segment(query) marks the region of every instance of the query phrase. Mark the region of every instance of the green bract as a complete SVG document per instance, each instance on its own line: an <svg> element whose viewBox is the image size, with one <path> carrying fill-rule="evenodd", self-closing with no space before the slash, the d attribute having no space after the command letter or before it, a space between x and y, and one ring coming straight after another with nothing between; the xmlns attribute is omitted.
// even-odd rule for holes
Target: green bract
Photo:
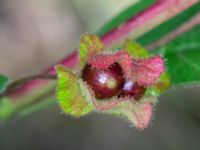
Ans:
<svg viewBox="0 0 200 150"><path fill-rule="evenodd" d="M93 35L86 35L82 36L82 37L80 41L79 54L79 67L83 68L85 64L89 55L91 55L95 53L97 53L103 50L104 47L100 40L97 36Z"/></svg>
<svg viewBox="0 0 200 150"><path fill-rule="evenodd" d="M91 102L92 97L91 96L88 91L87 88L84 87L84 83L78 78L77 79L76 75L62 66L60 66L60 65L56 67L57 71L58 79L58 83L56 95L59 102L62 110L63 110L63 112L71 115L77 117L85 115L92 111L94 108Z"/></svg>
<svg viewBox="0 0 200 150"><path fill-rule="evenodd" d="M123 49L129 53L132 57L136 59L139 58L145 58L149 57L149 53L146 49L136 42L131 40L126 40L123 46Z"/></svg>

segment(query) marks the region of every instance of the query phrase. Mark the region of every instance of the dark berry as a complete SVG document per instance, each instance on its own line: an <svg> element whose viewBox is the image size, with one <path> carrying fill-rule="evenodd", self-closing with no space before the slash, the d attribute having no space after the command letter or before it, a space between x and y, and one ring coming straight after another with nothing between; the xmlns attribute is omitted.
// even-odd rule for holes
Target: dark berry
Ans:
<svg viewBox="0 0 200 150"><path fill-rule="evenodd" d="M83 70L82 75L83 80L87 82L95 93L96 98L102 99L103 98L109 98L114 96L118 96L121 91L122 88L125 81L123 77L122 69L120 65L118 63L114 63L106 69L100 69L92 67L92 65L88 64L87 63Z"/></svg>
<svg viewBox="0 0 200 150"><path fill-rule="evenodd" d="M146 90L146 88L137 84L136 82L128 80L128 81L125 82L121 92L120 95L120 97L128 96L132 96L133 98L137 100L141 98L144 94Z"/></svg>

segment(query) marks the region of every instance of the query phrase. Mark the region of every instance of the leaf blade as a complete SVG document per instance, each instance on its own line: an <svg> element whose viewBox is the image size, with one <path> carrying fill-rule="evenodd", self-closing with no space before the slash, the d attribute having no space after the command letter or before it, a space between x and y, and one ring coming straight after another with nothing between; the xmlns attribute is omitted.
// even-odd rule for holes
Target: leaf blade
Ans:
<svg viewBox="0 0 200 150"><path fill-rule="evenodd" d="M161 54L166 58L168 71L170 75L172 84L174 85L178 85L199 84L200 82L200 31L200 25L196 26L196 27L180 36L174 40L170 42L164 46L160 48L155 50L154 53Z"/></svg>
<svg viewBox="0 0 200 150"><path fill-rule="evenodd" d="M0 93L1 93L5 90L7 85L8 85L10 80L9 79L9 78L5 76L0 74Z"/></svg>

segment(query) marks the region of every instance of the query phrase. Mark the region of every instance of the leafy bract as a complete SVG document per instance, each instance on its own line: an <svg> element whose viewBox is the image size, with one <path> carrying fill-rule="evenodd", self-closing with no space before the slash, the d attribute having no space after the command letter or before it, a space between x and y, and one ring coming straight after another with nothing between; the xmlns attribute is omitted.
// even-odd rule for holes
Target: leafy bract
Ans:
<svg viewBox="0 0 200 150"><path fill-rule="evenodd" d="M141 58L139 59L143 58L147 58L149 56L149 52L143 47L138 43L134 41L130 40L126 40L123 46L123 50L127 51L131 56L132 54L132 57L136 59Z"/></svg>
<svg viewBox="0 0 200 150"><path fill-rule="evenodd" d="M152 117L153 107L153 103L154 105L157 99L155 98L157 97L144 97L138 102L134 102L129 100L128 98L124 98L124 100L122 101L118 101L118 103L112 106L112 109L108 109L102 110L101 111L106 114L112 115L123 118L129 122L131 126L133 126L139 129L143 129L147 127L148 127ZM102 106L100 105L100 103L98 107Z"/></svg>
<svg viewBox="0 0 200 150"><path fill-rule="evenodd" d="M75 117L79 117L87 114L93 110L94 108L91 102L92 97L91 96L88 89L85 87L83 82L74 74L73 73L62 66L60 65L59 64L56 68L57 70L58 82L56 94L57 98L63 112L67 114L71 115Z"/></svg>
<svg viewBox="0 0 200 150"><path fill-rule="evenodd" d="M163 72L165 73L161 74L160 78L158 79L154 85L147 88L146 95L153 95L155 96L160 95L167 89L171 86L170 77L168 73L167 72Z"/></svg>
<svg viewBox="0 0 200 150"><path fill-rule="evenodd" d="M85 64L89 56L99 52L103 50L104 46L99 38L95 35L86 34L82 36L80 41L79 54L79 67L82 68Z"/></svg>

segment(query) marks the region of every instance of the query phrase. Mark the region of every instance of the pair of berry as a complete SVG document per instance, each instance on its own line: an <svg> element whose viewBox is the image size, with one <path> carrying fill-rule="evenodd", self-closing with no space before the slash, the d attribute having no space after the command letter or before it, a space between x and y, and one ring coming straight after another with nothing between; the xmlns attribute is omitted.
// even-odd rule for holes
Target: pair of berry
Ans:
<svg viewBox="0 0 200 150"><path fill-rule="evenodd" d="M138 83L131 80L127 80L124 78L124 74L122 68L119 64L120 63L115 62L106 69L99 69L94 67L90 64L86 64L83 70L82 75L83 80L87 82L87 84L91 87L95 94L96 98L101 99L114 97L112 96L125 97L127 96L132 97L136 100L140 99L144 94L146 89L144 86L141 86L137 84Z"/></svg>

